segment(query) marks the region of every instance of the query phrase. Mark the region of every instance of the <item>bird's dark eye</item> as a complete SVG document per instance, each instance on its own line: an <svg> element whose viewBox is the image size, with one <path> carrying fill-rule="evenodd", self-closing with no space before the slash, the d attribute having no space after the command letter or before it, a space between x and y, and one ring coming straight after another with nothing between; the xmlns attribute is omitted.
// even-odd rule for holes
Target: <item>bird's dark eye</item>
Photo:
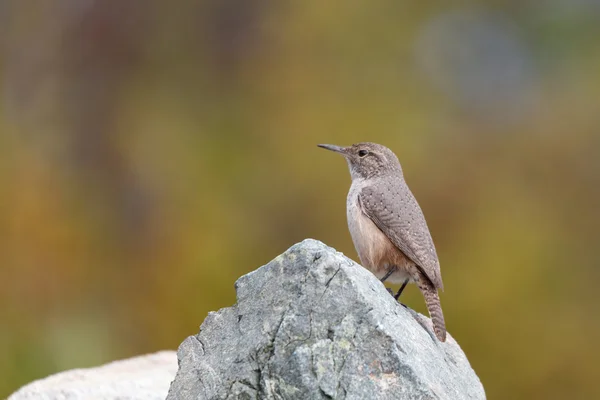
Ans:
<svg viewBox="0 0 600 400"><path fill-rule="evenodd" d="M358 153L359 157L365 157L369 152L366 150L360 150Z"/></svg>

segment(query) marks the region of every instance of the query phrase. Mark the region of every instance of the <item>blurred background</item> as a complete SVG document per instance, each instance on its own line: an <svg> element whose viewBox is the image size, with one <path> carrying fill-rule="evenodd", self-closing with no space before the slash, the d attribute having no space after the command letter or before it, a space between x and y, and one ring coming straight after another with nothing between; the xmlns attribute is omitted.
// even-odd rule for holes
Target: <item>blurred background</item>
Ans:
<svg viewBox="0 0 600 400"><path fill-rule="evenodd" d="M347 145L360 141L377 141L395 150L403 165L407 180L425 213L439 253L446 290L442 297L448 328L463 348L491 399L600 399L598 358L600 354L599 266L600 188L600 2L595 0L404 2L395 1L353 2L234 0L160 2L156 0L50 0L34 2L3 0L0 9L0 398L30 381L66 369L85 367L160 349L175 349L187 335L195 334L207 313L235 303L234 282L239 276L261 266L303 238L314 237L357 259L346 225L345 198L351 180L343 159L316 147L317 142ZM419 290L409 286L403 301L421 312L426 312Z"/></svg>

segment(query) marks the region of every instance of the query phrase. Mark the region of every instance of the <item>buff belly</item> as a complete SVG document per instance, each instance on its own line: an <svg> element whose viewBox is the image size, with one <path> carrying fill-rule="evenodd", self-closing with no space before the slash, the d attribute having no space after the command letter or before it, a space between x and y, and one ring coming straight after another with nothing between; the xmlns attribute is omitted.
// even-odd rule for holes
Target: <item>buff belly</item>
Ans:
<svg viewBox="0 0 600 400"><path fill-rule="evenodd" d="M386 282L394 283L398 284L402 283L407 279L412 282L416 265L401 252L390 240L362 211L358 205L358 202L353 199L350 192L348 203L348 225L354 245L361 261L362 266L371 271L376 277L380 279L384 277L390 269L395 268L395 272L387 278Z"/></svg>

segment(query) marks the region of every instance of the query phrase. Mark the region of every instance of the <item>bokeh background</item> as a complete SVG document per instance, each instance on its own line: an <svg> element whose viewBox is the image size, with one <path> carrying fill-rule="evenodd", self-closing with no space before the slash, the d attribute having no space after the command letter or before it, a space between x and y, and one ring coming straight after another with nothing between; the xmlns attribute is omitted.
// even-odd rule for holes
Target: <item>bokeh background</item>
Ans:
<svg viewBox="0 0 600 400"><path fill-rule="evenodd" d="M89 366L161 349L175 349L186 336L196 333L207 312L235 303L234 281L307 237L319 239L356 259L345 221L345 197L351 180L342 158L315 147L317 143L347 144L373 140L391 147L402 161L406 177L425 213L440 256L446 291L441 295L449 330L464 349L491 399L600 399L599 369L600 199L600 2L591 0L404 2L393 0L343 2L244 0L181 1L89 0L3 1L0 11L0 398L27 382L66 369ZM410 287L403 301L421 312L426 310L417 288Z"/></svg>

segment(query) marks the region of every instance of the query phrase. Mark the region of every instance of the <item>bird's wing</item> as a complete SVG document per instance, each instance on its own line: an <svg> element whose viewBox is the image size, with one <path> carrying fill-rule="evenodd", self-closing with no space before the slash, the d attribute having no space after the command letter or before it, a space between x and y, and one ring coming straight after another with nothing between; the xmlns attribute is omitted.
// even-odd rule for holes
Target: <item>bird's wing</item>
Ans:
<svg viewBox="0 0 600 400"><path fill-rule="evenodd" d="M405 183L397 179L382 179L362 189L359 195L359 203L363 211L390 240L398 248L421 269L436 287L443 290L443 286L437 254L424 216L414 196Z"/></svg>

